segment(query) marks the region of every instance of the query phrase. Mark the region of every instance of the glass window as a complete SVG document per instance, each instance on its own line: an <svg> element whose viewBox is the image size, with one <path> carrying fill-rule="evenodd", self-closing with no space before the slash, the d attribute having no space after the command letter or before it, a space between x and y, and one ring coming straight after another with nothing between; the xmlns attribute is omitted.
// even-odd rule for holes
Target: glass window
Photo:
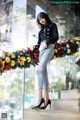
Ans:
<svg viewBox="0 0 80 120"><path fill-rule="evenodd" d="M11 119L9 120L22 119L23 117L23 98L24 82L24 72L23 68L22 70L18 68L17 69L8 71L7 72L2 74L0 77L0 117L4 119Z"/></svg>

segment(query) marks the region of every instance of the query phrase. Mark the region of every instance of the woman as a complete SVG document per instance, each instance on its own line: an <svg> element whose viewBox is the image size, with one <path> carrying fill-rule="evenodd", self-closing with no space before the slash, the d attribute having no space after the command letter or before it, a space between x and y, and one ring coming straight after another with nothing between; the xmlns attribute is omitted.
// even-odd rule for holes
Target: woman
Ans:
<svg viewBox="0 0 80 120"><path fill-rule="evenodd" d="M51 107L51 100L49 99L48 84L47 66L47 63L50 61L54 54L53 44L58 40L58 32L57 27L55 23L52 23L52 22L46 13L42 12L40 12L37 17L37 22L40 27L41 30L40 31L38 37L38 41L37 45L34 46L37 48L39 48L39 64L37 68L36 73L38 79L39 93L38 101L38 105L32 108L32 109L36 109L40 108L41 109L45 109L49 104ZM44 89L45 93L44 92L45 97L43 99L43 87L44 85ZM44 106L42 108L41 106L44 102Z"/></svg>

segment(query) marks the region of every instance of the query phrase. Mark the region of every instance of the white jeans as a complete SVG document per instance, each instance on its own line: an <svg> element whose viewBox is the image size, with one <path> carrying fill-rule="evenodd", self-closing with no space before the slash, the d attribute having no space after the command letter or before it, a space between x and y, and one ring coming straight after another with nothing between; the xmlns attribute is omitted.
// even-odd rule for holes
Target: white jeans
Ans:
<svg viewBox="0 0 80 120"><path fill-rule="evenodd" d="M54 50L52 45L51 43L48 47L48 48L45 49L40 51L39 56L39 65L37 67L36 72L38 80L38 85L40 89L43 89L43 85L44 86L44 90L47 91L48 89L48 83L49 85L48 80L47 68L47 64L53 56L54 54Z"/></svg>

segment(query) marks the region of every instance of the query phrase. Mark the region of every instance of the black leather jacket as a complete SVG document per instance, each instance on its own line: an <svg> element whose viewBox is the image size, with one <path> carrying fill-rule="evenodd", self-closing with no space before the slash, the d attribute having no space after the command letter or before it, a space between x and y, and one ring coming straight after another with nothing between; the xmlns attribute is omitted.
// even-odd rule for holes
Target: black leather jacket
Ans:
<svg viewBox="0 0 80 120"><path fill-rule="evenodd" d="M38 36L38 42L36 46L37 47L39 48L41 42L45 40L47 45L51 44L50 43L54 44L56 41L57 43L57 41L59 38L58 31L57 27L55 23L51 23L53 24L45 25L44 28L41 29Z"/></svg>

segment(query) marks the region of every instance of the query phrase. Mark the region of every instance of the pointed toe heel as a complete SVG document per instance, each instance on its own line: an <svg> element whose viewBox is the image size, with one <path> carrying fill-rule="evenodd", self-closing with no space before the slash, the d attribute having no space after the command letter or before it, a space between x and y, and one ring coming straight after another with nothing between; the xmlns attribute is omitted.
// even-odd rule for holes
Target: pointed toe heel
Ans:
<svg viewBox="0 0 80 120"><path fill-rule="evenodd" d="M51 109L51 100L49 99L46 105L42 107L39 108L42 109L46 109L49 105L50 107L50 111Z"/></svg>
<svg viewBox="0 0 80 120"><path fill-rule="evenodd" d="M39 109L44 102L45 104L45 102L44 98L42 98L39 105L33 107L32 109Z"/></svg>

